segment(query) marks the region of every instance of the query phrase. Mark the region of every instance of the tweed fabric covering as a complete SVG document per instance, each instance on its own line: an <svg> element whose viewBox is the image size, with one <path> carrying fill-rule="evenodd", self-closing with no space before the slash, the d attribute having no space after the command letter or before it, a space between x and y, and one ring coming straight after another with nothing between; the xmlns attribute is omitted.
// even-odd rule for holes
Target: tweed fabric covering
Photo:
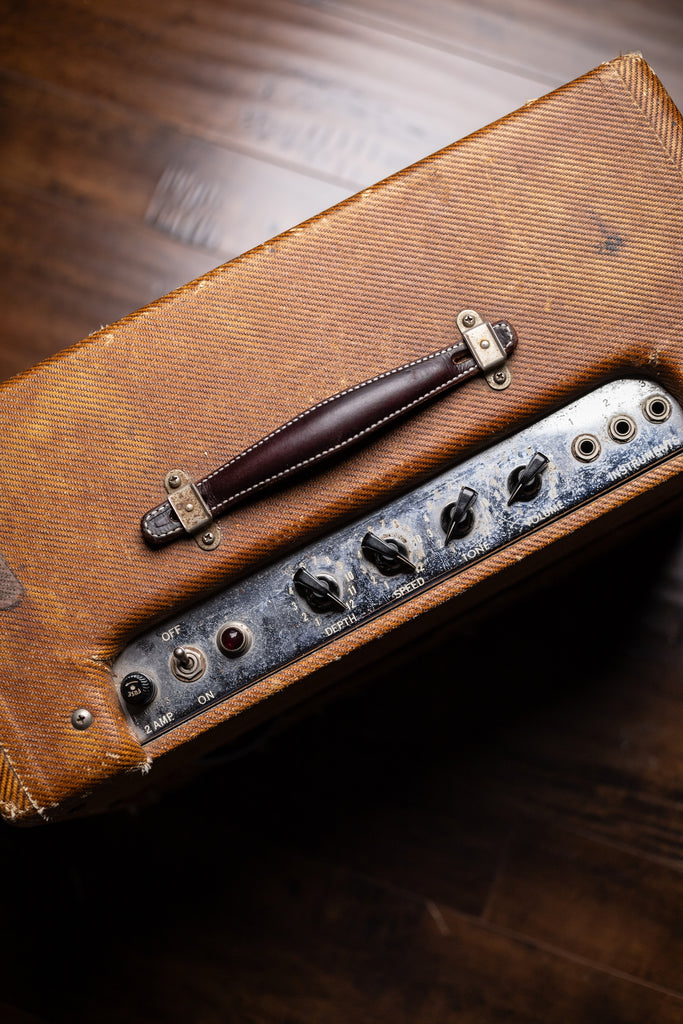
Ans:
<svg viewBox="0 0 683 1024"><path fill-rule="evenodd" d="M0 751L0 809L5 816L11 819L31 811L28 795L21 785L4 752Z"/></svg>
<svg viewBox="0 0 683 1024"><path fill-rule="evenodd" d="M378 620L142 749L121 714L109 673L110 662L134 633L286 550L417 483L471 452L613 377L644 372L683 399L683 365L679 325L683 308L683 194L680 116L644 61L632 56L612 62L184 287L7 383L0 390L4 485L0 499L1 552L25 591L19 604L0 612L0 739L23 789L3 788L13 816L56 816L65 805L120 771L145 771L155 756L297 679L331 659L515 560L514 551L500 554L420 600ZM353 384L454 342L456 313L465 306L513 324L519 336L511 389L494 394L481 379L440 400L338 463L222 519L223 543L215 552L205 553L189 540L154 552L140 538L140 515L163 499L163 474L177 466L200 478L299 412ZM82 733L70 726L72 710L89 707L95 723ZM553 527L521 545L528 552L564 527ZM680 459L657 472L660 480L680 471Z"/></svg>
<svg viewBox="0 0 683 1024"><path fill-rule="evenodd" d="M673 102L652 70L638 55L631 54L614 64L614 71L621 76L633 98L634 105L650 123L660 140L666 156L672 161L679 171L683 171L683 125Z"/></svg>

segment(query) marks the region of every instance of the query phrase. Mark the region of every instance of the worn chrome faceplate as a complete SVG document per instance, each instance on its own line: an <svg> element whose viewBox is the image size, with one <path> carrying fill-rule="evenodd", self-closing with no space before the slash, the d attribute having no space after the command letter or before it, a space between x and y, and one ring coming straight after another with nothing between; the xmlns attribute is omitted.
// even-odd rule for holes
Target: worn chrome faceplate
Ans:
<svg viewBox="0 0 683 1024"><path fill-rule="evenodd" d="M116 688L129 672L142 672L157 685L156 699L144 709L124 708L138 737L144 742L177 725L377 615L415 593L458 571L683 448L683 412L674 400L652 382L631 379L612 382L352 524L263 569L136 639L112 666ZM314 574L334 576L347 610L322 614L313 612L295 590L291 579L300 565ZM387 577L362 555L361 542L368 529L384 539L393 538L405 545L416 572ZM455 501L463 484L477 491L472 532L445 547L440 515L445 506ZM513 470L527 463L536 451L549 457L537 498L508 506L508 479ZM208 667L202 677L190 683L179 680L171 670L172 651L181 644L203 652ZM221 627L230 621L245 624L254 638L242 657L229 658L219 650L216 637ZM587 433L599 441L600 454L590 461L579 461L572 453L572 441ZM650 422L643 413L644 402L656 395L671 403L671 415L663 422ZM613 440L614 417L625 413L636 425L636 435L626 443Z"/></svg>

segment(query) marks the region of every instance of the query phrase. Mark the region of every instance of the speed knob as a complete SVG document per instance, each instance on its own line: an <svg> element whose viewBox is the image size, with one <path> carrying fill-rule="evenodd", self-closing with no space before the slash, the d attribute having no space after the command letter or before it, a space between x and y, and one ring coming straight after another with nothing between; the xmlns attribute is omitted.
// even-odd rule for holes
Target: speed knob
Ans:
<svg viewBox="0 0 683 1024"><path fill-rule="evenodd" d="M364 556L374 563L384 575L392 575L415 571L415 566L407 557L408 551L404 544L393 538L384 540L369 531L363 539L361 546Z"/></svg>
<svg viewBox="0 0 683 1024"><path fill-rule="evenodd" d="M304 568L299 568L294 575L293 580L296 591L307 603L312 610L319 612L346 610L346 606L340 599L339 595L340 591L337 583L332 577L325 574L313 575Z"/></svg>

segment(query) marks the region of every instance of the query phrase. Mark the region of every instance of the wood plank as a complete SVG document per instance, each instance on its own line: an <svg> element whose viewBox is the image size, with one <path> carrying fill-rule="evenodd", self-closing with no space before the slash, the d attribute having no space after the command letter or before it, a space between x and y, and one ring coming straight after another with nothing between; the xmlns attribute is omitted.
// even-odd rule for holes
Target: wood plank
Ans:
<svg viewBox="0 0 683 1024"><path fill-rule="evenodd" d="M174 894L173 913L152 914L146 921L144 964L136 957L102 957L97 986L85 985L73 1019L117 1022L125 999L127 1020L148 1020L151 1010L158 1019L228 1019L305 1024L345 1024L350 1020L410 1024L420 1021L466 1022L515 1020L559 1024L575 1018L590 1024L611 1020L634 1024L650 1019L666 1024L679 1021L683 1003L677 995L601 969L579 957L571 961L558 952L480 924L471 919L347 872L322 868L312 859L291 855L278 843L277 868L268 850L256 851L251 843L219 846L192 812L171 856L161 863L156 882L158 893ZM182 862L185 878L206 879L212 863L221 863L222 883L199 898L197 890L179 890L177 868ZM114 933L105 940L105 950L112 951L128 939L122 912L109 921ZM89 939L103 939L104 920L99 918ZM81 871L85 882L93 882L95 865ZM143 825L142 838L152 838L149 826ZM57 993L58 1008L66 996ZM133 838L127 829L123 841Z"/></svg>
<svg viewBox="0 0 683 1024"><path fill-rule="evenodd" d="M683 12L676 0L656 0L652 4L639 0L612 0L598 4L583 0L576 3L548 3L544 0L517 0L504 4L494 0L426 0L418 5L406 0L297 0L307 6L311 4L350 20L421 41L436 48L463 55L485 64L542 79L548 87L559 86L620 53L641 52L652 65L678 104L683 106L683 72L681 68L680 49L683 38Z"/></svg>
<svg viewBox="0 0 683 1024"><path fill-rule="evenodd" d="M667 559L660 576L657 589L648 605L645 621L650 632L651 640L649 651L650 655L653 648L668 661L676 660L683 645L683 528L667 552Z"/></svg>
<svg viewBox="0 0 683 1024"><path fill-rule="evenodd" d="M100 0L96 12L77 4L32 0L13 9L0 27L6 70L153 114L194 135L319 176L348 188L363 187L496 118L545 91L536 79L482 66L450 54L283 0L234 0L228 6L207 1L188 7L184 0L170 0L160 21L155 0ZM467 102L456 102L466 88Z"/></svg>
<svg viewBox="0 0 683 1024"><path fill-rule="evenodd" d="M519 810L554 816L580 829L642 851L654 857L678 861L683 853L683 806L680 790L682 715L680 699L680 666L683 649L680 627L663 635L660 627L676 620L680 602L677 569L683 549L680 515L632 538L629 543L564 575L554 588L527 595L518 608L507 609L505 624L498 615L498 639L510 662L509 689L496 688L500 716L513 711L513 725L503 724L490 751L490 783ZM535 636L533 665L524 654L530 627ZM484 643L484 634L474 633L474 642Z"/></svg>
<svg viewBox="0 0 683 1024"><path fill-rule="evenodd" d="M348 190L316 178L206 142L123 106L104 104L67 90L57 91L21 77L0 76L0 101L10 113L0 140L0 175L7 183L80 204L82 217L90 216L83 204L113 212L121 224L127 217L135 224L145 219L154 227L184 241L221 252L227 260L347 197Z"/></svg>
<svg viewBox="0 0 683 1024"><path fill-rule="evenodd" d="M261 1021L342 1022L356 1020L412 1024L416 1021L536 1021L550 1024L576 1018L586 1023L611 1020L635 1024L652 1016L659 1021L678 1021L683 1005L677 995L632 983L631 979L601 971L585 961L569 961L553 951L480 926L465 917L420 902L348 875L319 873L312 864L304 870L286 862L282 878L267 884L243 916L238 907L239 936L221 955L215 951L219 936L206 930L186 969L190 977L204 976L204 985L193 985L193 997L202 1003L208 991L224 1004L226 972L234 986L228 1000L239 1017ZM154 956L151 966L157 989L169 974L161 957ZM164 997L165 1006L182 993L182 983Z"/></svg>
<svg viewBox="0 0 683 1024"><path fill-rule="evenodd" d="M508 806L556 820L587 833L675 864L683 854L683 802L680 796L680 697L675 691L680 683L680 668L666 674L671 685L671 694L657 693L663 677L654 660L635 663L632 670L641 672L638 683L625 673L606 682L602 676L592 674L589 679L597 685L591 697L584 691L574 702L558 700L554 707L530 715L502 737L504 744L497 767L493 758L489 766L492 784ZM499 770L505 770L509 782L501 789L497 784Z"/></svg>
<svg viewBox="0 0 683 1024"><path fill-rule="evenodd" d="M461 785L451 775L448 798L436 801L430 798L428 781L422 778L413 782L394 774L396 792L383 792L382 798L376 793L363 803L353 818L353 827L343 830L322 830L315 843L316 854L326 862L359 872L380 882L475 916L480 915L485 908L510 828L509 818L486 805L478 805L472 790ZM366 782L371 793L378 782L371 773ZM396 767L389 761L390 771ZM438 786L439 797L444 795Z"/></svg>
<svg viewBox="0 0 683 1024"><path fill-rule="evenodd" d="M678 569L683 552L683 536L679 520L672 521L655 535L649 534L567 579L555 590L527 600L498 637L515 666L509 681L519 709L510 728L503 726L487 761L488 784L481 775L479 784L510 810L546 817L585 833L674 864L683 858L683 802L680 789L683 710L680 699L680 669L683 641L680 625L681 590ZM524 618L548 639L536 644L537 669L523 679ZM581 622L596 624L582 640L577 628ZM627 603L614 602L615 594L629 595ZM508 705L501 692L501 714Z"/></svg>
<svg viewBox="0 0 683 1024"><path fill-rule="evenodd" d="M505 862L485 916L491 923L587 959L592 962L623 971L644 981L683 993L683 938L679 927L683 898L683 869L645 860L638 855L552 827L519 829L509 843Z"/></svg>
<svg viewBox="0 0 683 1024"><path fill-rule="evenodd" d="M294 851L286 821L268 821L249 781L252 769L265 780L279 759L263 753L234 768L244 785L226 788L224 777L205 780L188 801L168 802L134 818L112 817L77 823L42 834L4 831L0 848L4 868L12 867L13 884L3 903L3 926L14 938L5 955L6 998L15 1000L18 991L27 1012L79 1024L168 1020L247 1020L255 1023L344 1024L351 1020L393 1024L518 1021L528 1024L563 1024L567 1021L678 1024L683 1008L679 995L513 933L500 926L481 923L451 909ZM55 945L53 931L36 924L68 919L72 922ZM79 965L78 1000L66 981L75 962ZM42 985L28 984L37 961L41 964ZM307 834L313 838L317 821L309 815Z"/></svg>
<svg viewBox="0 0 683 1024"><path fill-rule="evenodd" d="M2 1000L0 1003L0 1018L4 1024L49 1024L47 1018L43 1017L39 1017L32 1013L26 1012L15 1006L12 1006Z"/></svg>
<svg viewBox="0 0 683 1024"><path fill-rule="evenodd" d="M90 209L85 215L78 207L7 186L0 187L0 258L6 270L0 277L0 298L4 312L3 342L0 351L0 375L6 377L27 368L37 360L67 346L214 266L218 261L214 253L188 247L143 225L137 227L129 222L120 223L115 216Z"/></svg>

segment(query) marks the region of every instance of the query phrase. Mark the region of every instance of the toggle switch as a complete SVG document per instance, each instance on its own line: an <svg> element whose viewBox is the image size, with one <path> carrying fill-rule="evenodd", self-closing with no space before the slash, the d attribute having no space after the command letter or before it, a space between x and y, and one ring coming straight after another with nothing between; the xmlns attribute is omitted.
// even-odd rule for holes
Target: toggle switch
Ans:
<svg viewBox="0 0 683 1024"><path fill-rule="evenodd" d="M462 486L456 502L445 506L441 515L441 525L446 535L445 544L449 544L454 539L464 537L471 531L474 521L474 513L472 507L478 495L474 489L466 486Z"/></svg>
<svg viewBox="0 0 683 1024"><path fill-rule="evenodd" d="M384 575L394 575L407 572L415 572L415 565L407 558L408 550L400 541L390 538L385 541L371 532L367 532L361 543L361 548L365 557L376 565Z"/></svg>
<svg viewBox="0 0 683 1024"><path fill-rule="evenodd" d="M511 473L508 479L508 488L510 495L507 504L509 506L518 501L530 501L540 492L542 481L541 476L548 464L549 459L540 452L536 452L525 466L519 466Z"/></svg>
<svg viewBox="0 0 683 1024"><path fill-rule="evenodd" d="M294 575L293 579L296 591L307 603L312 610L319 612L323 612L336 610L345 612L346 606L339 598L340 589L336 581L330 576L323 574L316 576L310 573L304 568L299 568Z"/></svg>
<svg viewBox="0 0 683 1024"><path fill-rule="evenodd" d="M171 667L174 674L178 678L184 681L192 681L198 678L204 673L206 666L206 662L203 653L196 648L192 647L177 646L173 651L171 658Z"/></svg>

